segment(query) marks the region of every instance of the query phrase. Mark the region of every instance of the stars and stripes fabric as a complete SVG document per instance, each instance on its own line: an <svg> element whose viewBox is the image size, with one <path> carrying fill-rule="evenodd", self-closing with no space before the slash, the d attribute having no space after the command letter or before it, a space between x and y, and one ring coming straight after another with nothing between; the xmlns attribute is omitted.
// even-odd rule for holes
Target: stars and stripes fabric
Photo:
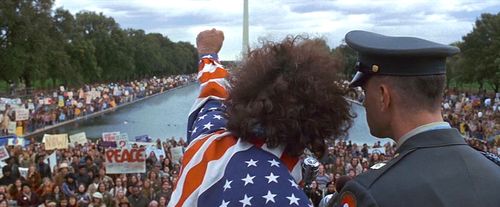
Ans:
<svg viewBox="0 0 500 207"><path fill-rule="evenodd" d="M284 146L271 149L264 143L249 143L234 136L225 128L227 121L223 101L228 95L229 84L225 79L228 73L217 60L210 56L203 56L200 61L198 77L200 85L200 93L191 110L188 122L187 139L189 144L183 156L181 172L168 206L250 206L309 206L310 202L297 184L301 179L301 164L298 158L289 156L284 151Z"/></svg>

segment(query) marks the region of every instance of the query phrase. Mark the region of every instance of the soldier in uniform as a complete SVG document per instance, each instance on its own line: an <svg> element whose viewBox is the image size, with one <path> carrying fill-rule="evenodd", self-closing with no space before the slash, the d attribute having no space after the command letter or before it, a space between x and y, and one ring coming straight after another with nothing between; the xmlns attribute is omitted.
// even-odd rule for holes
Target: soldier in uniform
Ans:
<svg viewBox="0 0 500 207"><path fill-rule="evenodd" d="M441 105L445 82L445 68L446 58L459 52L458 48L412 37L391 37L364 31L351 31L345 36L346 43L360 54L356 68L357 73L350 84L351 87L362 86L366 96L364 103L367 119L371 134L380 138L388 137L394 140L398 146L394 159L384 164L374 165L369 171L358 176L344 186L339 196L333 202L334 206L350 207L359 206L403 206L407 207L416 206L467 206L496 207L500 206L500 197L498 191L500 184L500 167L496 164L468 145L456 129L451 128L449 124L443 121L441 113Z"/></svg>

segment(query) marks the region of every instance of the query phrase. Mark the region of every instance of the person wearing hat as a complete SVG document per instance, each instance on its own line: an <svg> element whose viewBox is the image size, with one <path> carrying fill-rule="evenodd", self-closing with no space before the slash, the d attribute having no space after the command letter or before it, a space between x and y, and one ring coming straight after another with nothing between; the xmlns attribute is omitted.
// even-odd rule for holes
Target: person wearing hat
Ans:
<svg viewBox="0 0 500 207"><path fill-rule="evenodd" d="M90 207L106 207L106 206L103 202L103 195L101 193L97 192L96 192L92 194L92 202L87 206Z"/></svg>
<svg viewBox="0 0 500 207"><path fill-rule="evenodd" d="M386 207L397 206L483 206L500 206L500 197L497 190L500 185L500 167L467 144L457 130L450 127L441 117L441 103L446 79L445 72L446 58L459 52L458 48L412 37L392 37L364 31L351 31L345 37L346 43L358 53L357 72L350 84L351 87L361 86L365 94L364 106L370 133L376 137L393 139L397 144L397 149L393 159L388 162L373 165L369 171L358 176L343 187L339 197L335 201L334 206L382 206Z"/></svg>

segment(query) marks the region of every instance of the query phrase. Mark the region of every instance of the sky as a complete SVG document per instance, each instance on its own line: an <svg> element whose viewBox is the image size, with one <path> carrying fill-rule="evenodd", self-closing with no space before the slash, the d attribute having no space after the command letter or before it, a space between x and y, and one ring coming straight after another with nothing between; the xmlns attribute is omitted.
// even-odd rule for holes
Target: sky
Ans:
<svg viewBox="0 0 500 207"><path fill-rule="evenodd" d="M445 44L449 44L461 40L462 36L472 31L475 22L482 13L492 13L496 14L500 12L500 0L249 0L249 31L250 47L258 47L259 41L264 39L278 41L289 35L305 35L324 38L332 48L341 44L346 33L352 30L364 30L394 36L414 36ZM142 29L148 33L160 33L167 36L173 41L186 41L195 44L196 37L199 32L208 29L215 28L224 31L225 39L223 47L219 54L221 60L236 60L241 58L242 43L243 5L243 0L56 0L55 4L57 8L62 7L68 10L73 14L83 10L94 11L114 18L122 28Z"/></svg>

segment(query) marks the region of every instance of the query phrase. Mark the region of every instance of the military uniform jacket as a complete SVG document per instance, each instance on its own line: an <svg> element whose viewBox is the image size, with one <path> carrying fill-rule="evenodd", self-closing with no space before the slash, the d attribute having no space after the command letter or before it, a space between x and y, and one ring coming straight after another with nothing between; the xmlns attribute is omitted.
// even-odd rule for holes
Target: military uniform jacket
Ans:
<svg viewBox="0 0 500 207"><path fill-rule="evenodd" d="M436 206L499 207L500 203L499 191L500 187L500 167L485 157L479 152L468 146L463 138L456 129L439 129L420 133L410 138L399 147L395 158L379 169L373 169L358 176L353 180L347 183L342 190L341 194L335 202L333 206L363 206L400 207L423 206L427 207Z"/></svg>

